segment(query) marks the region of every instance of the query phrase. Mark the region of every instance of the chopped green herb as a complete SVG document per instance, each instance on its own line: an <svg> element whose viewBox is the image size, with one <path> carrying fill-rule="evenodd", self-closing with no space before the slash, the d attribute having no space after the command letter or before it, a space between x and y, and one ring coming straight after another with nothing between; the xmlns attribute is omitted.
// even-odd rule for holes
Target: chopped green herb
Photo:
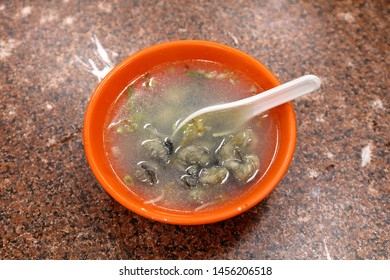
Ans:
<svg viewBox="0 0 390 280"><path fill-rule="evenodd" d="M197 78L204 78L205 76L205 74L200 72L194 71L189 71L188 73L187 71L187 76Z"/></svg>
<svg viewBox="0 0 390 280"><path fill-rule="evenodd" d="M204 123L202 118L196 118L192 120L184 125L182 129L183 129L183 137L182 141L183 143L187 143L191 140L197 137L199 137L203 135L205 131L205 128Z"/></svg>
<svg viewBox="0 0 390 280"><path fill-rule="evenodd" d="M119 126L118 128L117 126L116 132L120 134L124 133L125 131L125 127L123 126Z"/></svg>
<svg viewBox="0 0 390 280"><path fill-rule="evenodd" d="M129 98L131 98L133 96L134 92L134 86L132 85L131 84L128 88L127 93Z"/></svg>
<svg viewBox="0 0 390 280"><path fill-rule="evenodd" d="M131 133L139 129L139 123L134 120L131 120L127 119L122 121L121 121L119 126L117 126L116 131L117 133L122 134L127 133Z"/></svg>
<svg viewBox="0 0 390 280"><path fill-rule="evenodd" d="M213 78L216 77L217 73L217 71L212 71L204 74L205 77L211 79L209 78Z"/></svg>
<svg viewBox="0 0 390 280"><path fill-rule="evenodd" d="M157 83L156 79L153 77L149 78L143 83L143 86L147 88L148 89L154 89L156 87Z"/></svg>
<svg viewBox="0 0 390 280"><path fill-rule="evenodd" d="M127 99L129 111L131 115L130 119L125 119L119 123L121 125L116 128L117 133L124 133L133 132L139 128L140 124L140 122L144 119L143 115L136 110L137 106L137 101L134 95L135 92L134 85L132 84L128 86L127 93L128 99Z"/></svg>
<svg viewBox="0 0 390 280"><path fill-rule="evenodd" d="M134 112L134 114L132 116L132 122L134 123L138 123L144 119L144 115L142 113L138 112Z"/></svg>
<svg viewBox="0 0 390 280"><path fill-rule="evenodd" d="M253 86L252 84L248 91L253 94L257 93L259 91L256 86L256 85L253 84Z"/></svg>
<svg viewBox="0 0 390 280"><path fill-rule="evenodd" d="M216 76L216 79L220 80L223 79L227 78L232 76L232 73L230 72L224 72L226 73L221 73Z"/></svg>
<svg viewBox="0 0 390 280"><path fill-rule="evenodd" d="M200 188L195 188L191 190L189 194L190 199L191 199L195 201L201 202L207 195L206 191L204 189Z"/></svg>
<svg viewBox="0 0 390 280"><path fill-rule="evenodd" d="M123 182L127 185L133 185L134 182L132 177L129 175L125 175L123 179Z"/></svg>
<svg viewBox="0 0 390 280"><path fill-rule="evenodd" d="M210 79L216 77L218 73L217 72L217 71L204 72L202 71L189 71L188 73L187 71L187 76L191 77L200 78L205 78Z"/></svg>
<svg viewBox="0 0 390 280"><path fill-rule="evenodd" d="M139 129L139 124L137 123L132 123L129 127L129 131L132 132L133 132Z"/></svg>

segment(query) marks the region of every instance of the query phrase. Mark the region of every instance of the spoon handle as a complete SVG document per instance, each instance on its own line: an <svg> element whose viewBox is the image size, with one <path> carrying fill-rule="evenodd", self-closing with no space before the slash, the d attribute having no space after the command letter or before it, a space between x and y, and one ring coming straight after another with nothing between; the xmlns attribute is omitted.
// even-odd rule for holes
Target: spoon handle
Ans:
<svg viewBox="0 0 390 280"><path fill-rule="evenodd" d="M316 90L320 87L321 81L317 76L311 75L306 75L299 78L293 80L259 94L252 97L249 97L254 99L253 100L245 99L246 104L251 104L252 108L253 116L257 115L263 112L280 105L293 100L302 96L310 93Z"/></svg>
<svg viewBox="0 0 390 280"><path fill-rule="evenodd" d="M200 110L196 112L204 113L213 111L226 110L234 108L241 108L245 107L250 109L249 112L248 118L250 118L275 107L317 90L320 86L321 82L317 76L313 75L306 75L260 93L253 96L236 101L219 105L211 106Z"/></svg>

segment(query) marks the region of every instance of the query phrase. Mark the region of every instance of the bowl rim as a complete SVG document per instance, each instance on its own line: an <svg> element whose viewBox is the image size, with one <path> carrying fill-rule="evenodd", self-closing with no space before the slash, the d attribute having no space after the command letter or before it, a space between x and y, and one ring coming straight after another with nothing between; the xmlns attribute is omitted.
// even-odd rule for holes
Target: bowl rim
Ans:
<svg viewBox="0 0 390 280"><path fill-rule="evenodd" d="M200 40L180 40L161 43L141 50L127 57L114 67L100 82L94 91L88 103L84 119L83 134L83 140L84 148L87 160L96 178L103 188L118 202L128 209L144 217L165 223L181 225L197 225L213 223L228 219L246 211L256 205L269 195L282 179L287 171L294 154L296 143L296 121L294 111L291 102L280 105L279 108L284 109L288 123L287 140L287 145L283 147L284 151L284 155L278 167L274 172L276 174L262 190L260 193L256 193L256 197L247 197L245 204L237 211L237 207L227 210L221 211L213 211L211 215L202 212L187 212L166 210L162 208L158 209L149 208L146 212L144 207L140 207L140 204L129 200L116 189L111 183L112 178L107 178L106 174L102 171L100 159L106 155L97 155L94 150L94 140L92 134L92 122L97 110L97 100L115 77L125 68L134 61L150 54L168 48L180 48L193 46L218 49L256 65L269 80L272 85L271 87L279 85L280 83L271 71L267 68L259 61L245 53L232 47L215 42Z"/></svg>

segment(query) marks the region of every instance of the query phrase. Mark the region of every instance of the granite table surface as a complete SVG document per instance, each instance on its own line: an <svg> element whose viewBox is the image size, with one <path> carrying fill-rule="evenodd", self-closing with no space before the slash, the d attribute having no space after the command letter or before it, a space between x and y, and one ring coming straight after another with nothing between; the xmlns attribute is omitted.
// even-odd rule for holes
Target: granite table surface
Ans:
<svg viewBox="0 0 390 280"><path fill-rule="evenodd" d="M0 1L0 259L313 259L363 259L374 260L389 259L390 239L389 175L390 159L389 75L390 3L384 0L358 1L271 0L267 1L220 0L212 1L59 1ZM94 89L110 68L131 54L157 43L185 39L200 39L214 41L240 49L262 62L283 82L310 73L322 78L322 88L317 92L293 102L297 120L297 144L293 160L287 173L277 187L265 200L241 215L218 223L199 226L177 226L149 220L126 209L108 195L96 180L86 160L82 138L83 118L88 101Z"/></svg>

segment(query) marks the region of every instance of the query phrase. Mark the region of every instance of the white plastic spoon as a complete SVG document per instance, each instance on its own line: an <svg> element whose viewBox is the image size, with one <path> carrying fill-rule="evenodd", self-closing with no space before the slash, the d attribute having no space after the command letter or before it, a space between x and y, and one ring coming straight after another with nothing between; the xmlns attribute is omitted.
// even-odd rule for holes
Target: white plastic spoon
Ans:
<svg viewBox="0 0 390 280"><path fill-rule="evenodd" d="M235 117L239 116L240 120L239 122L242 123L270 109L310 93L316 90L320 87L321 81L317 76L311 75L306 75L253 96L233 102L206 107L199 110L191 114L182 121L181 121L172 134L171 139L174 139L178 131L188 122L202 115L207 115L214 119L217 118L221 118L226 121L229 115Z"/></svg>

